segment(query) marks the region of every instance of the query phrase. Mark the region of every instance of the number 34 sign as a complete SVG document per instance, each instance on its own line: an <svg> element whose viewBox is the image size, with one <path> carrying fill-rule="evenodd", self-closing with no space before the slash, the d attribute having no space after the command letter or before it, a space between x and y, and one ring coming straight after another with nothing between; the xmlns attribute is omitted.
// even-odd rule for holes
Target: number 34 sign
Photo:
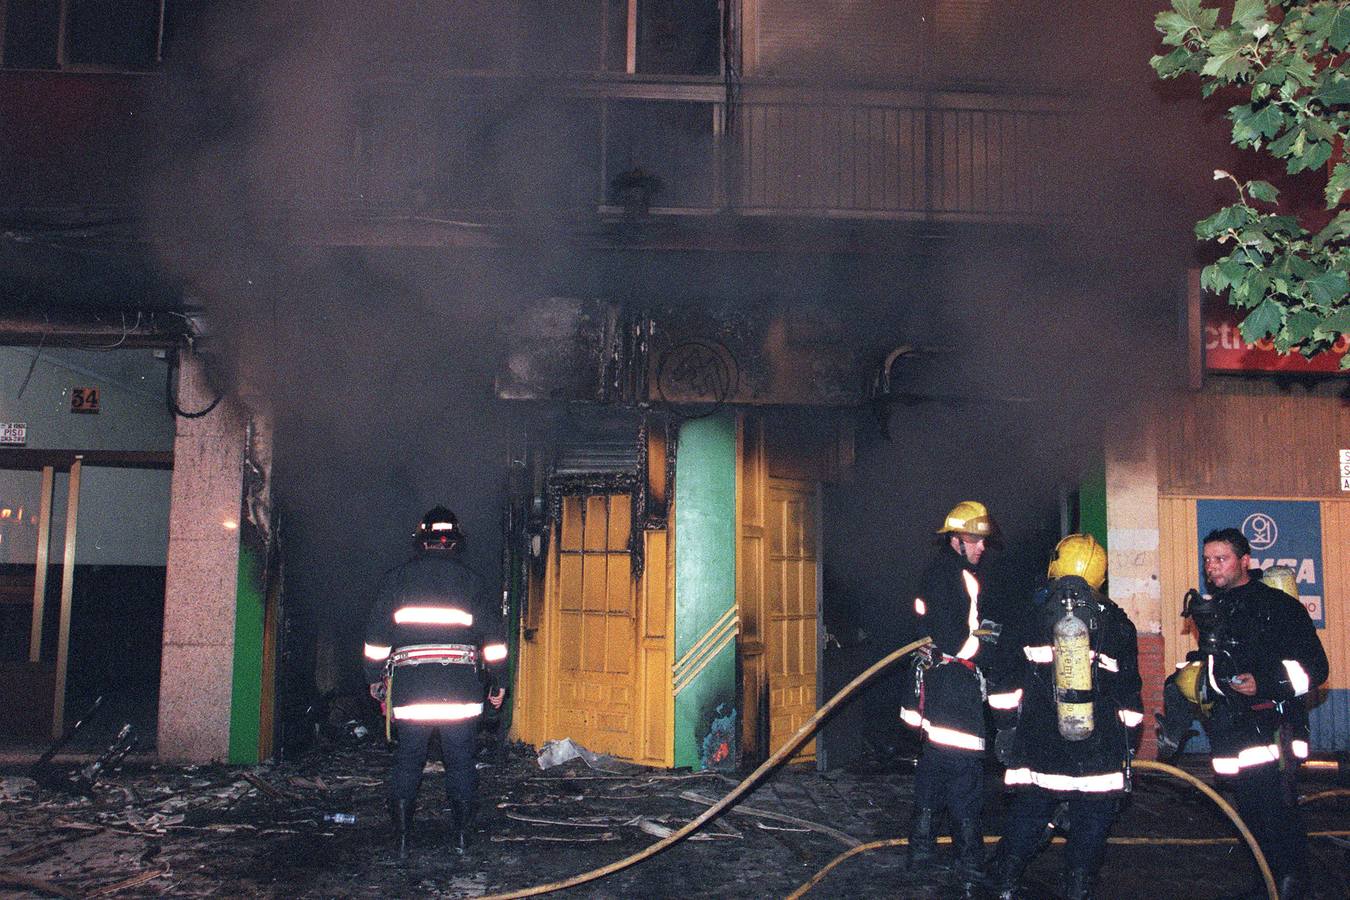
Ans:
<svg viewBox="0 0 1350 900"><path fill-rule="evenodd" d="M96 387L76 387L71 389L71 399L70 412L75 413L100 413L100 389Z"/></svg>

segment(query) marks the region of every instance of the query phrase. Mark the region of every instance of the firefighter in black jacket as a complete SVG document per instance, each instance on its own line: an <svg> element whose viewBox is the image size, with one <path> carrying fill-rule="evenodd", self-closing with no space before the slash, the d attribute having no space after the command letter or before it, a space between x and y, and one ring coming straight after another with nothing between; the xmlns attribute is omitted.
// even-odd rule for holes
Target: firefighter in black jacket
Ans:
<svg viewBox="0 0 1350 900"><path fill-rule="evenodd" d="M1135 628L1123 611L1098 591L1106 576L1106 552L1091 535L1073 534L1060 541L1048 569L1049 585L1037 592L1035 608L1013 648L1020 660L1010 661L989 701L999 726L995 749L1006 768L1004 783L1015 791L995 857L997 889L1002 900L1017 898L1021 874L1040 847L1057 805L1067 801L1068 841L1065 858L1065 896L1074 900L1090 897L1120 798L1130 789L1129 763L1142 714Z"/></svg>
<svg viewBox="0 0 1350 900"><path fill-rule="evenodd" d="M1203 540L1203 566L1214 597L1190 600L1186 611L1197 625L1199 647L1169 680L1164 692L1167 709L1159 735L1159 748L1174 748L1184 741L1184 731L1197 712L1210 742L1214 772L1227 780L1236 797L1238 811L1257 840L1277 882L1281 899L1304 896L1306 885L1306 833L1296 800L1293 777L1301 758L1307 755L1305 697L1328 678L1328 661L1309 614L1297 599L1262 582L1260 570L1251 568L1250 544L1239 529L1225 528L1211 532ZM1195 707L1178 710L1183 675L1188 675ZM1280 738L1285 725L1300 731L1286 744Z"/></svg>
<svg viewBox="0 0 1350 900"><path fill-rule="evenodd" d="M431 736L439 731L452 836L458 850L463 851L476 815L477 776L474 758L477 730L485 702L498 709L504 700L504 690L499 683L507 655L500 612L493 606L486 581L458 558L464 538L453 513L439 506L426 513L415 534L416 556L386 574L367 624L363 661L372 696L384 703L386 720L398 729L390 785L390 811L398 839L400 856L406 855L411 822Z"/></svg>
<svg viewBox="0 0 1350 900"><path fill-rule="evenodd" d="M914 809L909 832L908 858L911 869L929 865L934 859L939 816L944 808L951 817L957 876L968 885L980 878L984 842L979 817L983 799L983 771L985 750L984 705L985 688L979 652L982 645L976 633L980 629L978 565L995 526L984 504L966 500L954 506L937 533L943 536L941 549L924 573L914 605L920 628L934 639L915 666L900 713L903 722L923 732L923 746L915 773Z"/></svg>

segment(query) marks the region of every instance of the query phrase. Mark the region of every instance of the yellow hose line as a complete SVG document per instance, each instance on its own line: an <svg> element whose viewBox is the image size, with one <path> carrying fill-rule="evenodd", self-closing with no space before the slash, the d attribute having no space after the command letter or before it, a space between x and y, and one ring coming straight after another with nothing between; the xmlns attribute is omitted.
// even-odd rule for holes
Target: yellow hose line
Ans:
<svg viewBox="0 0 1350 900"><path fill-rule="evenodd" d="M1335 797L1350 797L1350 789L1346 788L1334 788L1320 791L1302 796L1298 800L1298 804L1302 805L1324 799Z"/></svg>
<svg viewBox="0 0 1350 900"><path fill-rule="evenodd" d="M1207 784L1185 771L1166 764L1149 760L1136 760L1133 764L1136 769L1157 771L1180 778L1201 790L1224 812L1237 828L1257 861L1270 900L1278 900L1274 880L1263 854L1250 832L1235 810ZM908 845L908 838L895 838L868 843L852 848L837 856L805 883L788 896L788 900L797 900L823 879L832 869L853 856L876 849ZM1131 845L1202 845L1218 843L1236 843L1234 838L1135 838L1109 838L1108 843ZM994 843L998 838L986 835L984 843ZM938 838L939 843L951 842L949 837ZM1054 842L1061 842L1063 838L1056 838Z"/></svg>
<svg viewBox="0 0 1350 900"><path fill-rule="evenodd" d="M1197 777L1175 766L1152 760L1136 760L1133 765L1139 770L1160 772L1185 781L1202 792L1217 805L1234 824L1250 849L1259 869L1270 900L1278 900L1278 892L1269 866L1256 840L1236 811L1213 788Z"/></svg>
<svg viewBox="0 0 1350 900"><path fill-rule="evenodd" d="M673 833L639 852L605 866L558 881L487 897L479 900L511 900L554 892L602 878L652 857L689 836L733 804L752 789L772 770L793 753L815 733L821 722L858 688L905 656L930 642L931 638L927 636L902 647L884 657L856 677L814 713L786 743L722 799Z"/></svg>

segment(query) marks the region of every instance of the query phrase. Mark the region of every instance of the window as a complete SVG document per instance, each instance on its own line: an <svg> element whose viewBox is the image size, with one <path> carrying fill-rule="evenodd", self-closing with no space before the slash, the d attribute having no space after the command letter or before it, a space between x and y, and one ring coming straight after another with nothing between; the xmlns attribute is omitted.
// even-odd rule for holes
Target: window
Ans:
<svg viewBox="0 0 1350 900"><path fill-rule="evenodd" d="M162 59L165 35L204 7L202 0L0 0L0 28L4 29L0 68L18 69L143 71L155 68Z"/></svg>

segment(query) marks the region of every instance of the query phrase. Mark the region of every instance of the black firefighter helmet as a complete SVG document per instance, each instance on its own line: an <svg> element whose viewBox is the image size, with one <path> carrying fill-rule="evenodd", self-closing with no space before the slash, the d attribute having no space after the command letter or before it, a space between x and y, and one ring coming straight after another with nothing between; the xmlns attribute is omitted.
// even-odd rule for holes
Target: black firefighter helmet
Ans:
<svg viewBox="0 0 1350 900"><path fill-rule="evenodd" d="M456 551L463 547L464 537L455 514L447 508L438 505L425 514L418 526L415 535L415 546L420 551Z"/></svg>

